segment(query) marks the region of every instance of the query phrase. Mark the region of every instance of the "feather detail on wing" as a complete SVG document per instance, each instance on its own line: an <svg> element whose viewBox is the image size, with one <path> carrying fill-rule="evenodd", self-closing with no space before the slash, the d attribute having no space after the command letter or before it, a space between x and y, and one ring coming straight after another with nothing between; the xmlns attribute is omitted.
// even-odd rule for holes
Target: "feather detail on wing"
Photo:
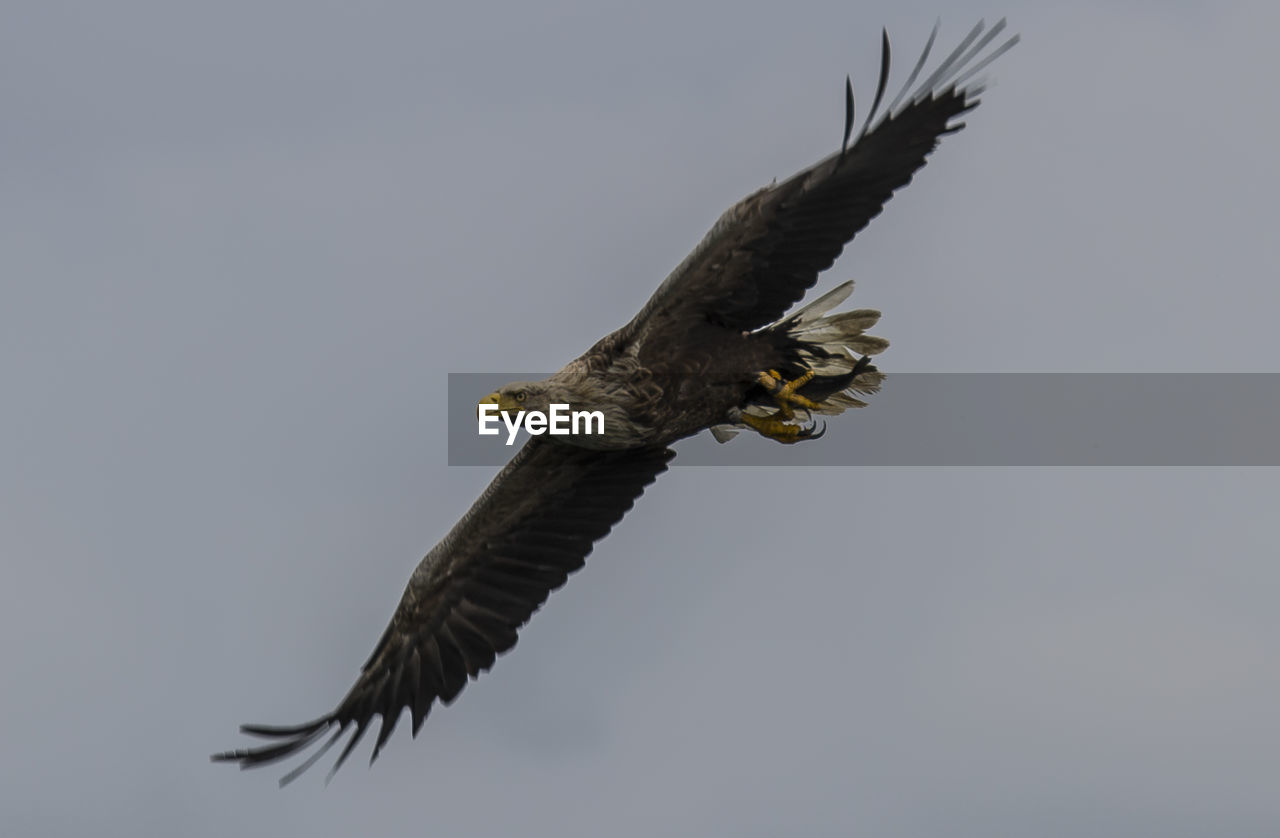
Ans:
<svg viewBox="0 0 1280 838"><path fill-rule="evenodd" d="M831 266L848 242L877 215L894 192L909 182L944 135L964 127L954 120L978 104L983 85L970 80L1018 41L1016 35L989 49L1006 26L1003 19L989 29L980 22L922 83L913 87L925 64L938 32L936 27L905 85L882 114L876 113L888 81L890 62L887 36L883 38L881 72L873 107L857 136L850 139L854 122L852 87L847 88L845 131L841 150L789 179L757 191L728 210L694 250L660 286L639 314L621 332L625 338L634 339L683 329L690 320L707 320L733 328L751 331L777 319L815 284L818 274Z"/></svg>
<svg viewBox="0 0 1280 838"><path fill-rule="evenodd" d="M515 646L518 631L551 593L584 563L594 543L606 535L675 454L663 447L603 453L536 439L528 443L498 475L468 513L414 571L395 614L352 689L330 714L297 726L244 725L243 733L274 740L272 744L214 754L214 761L235 761L245 768L273 763L298 753L333 731L322 747L280 781L283 786L315 763L345 732L355 729L329 775L338 770L377 715L382 719L371 757L371 763L392 733L403 710L409 709L415 737L435 700L449 704L469 681L492 666L496 656Z"/></svg>

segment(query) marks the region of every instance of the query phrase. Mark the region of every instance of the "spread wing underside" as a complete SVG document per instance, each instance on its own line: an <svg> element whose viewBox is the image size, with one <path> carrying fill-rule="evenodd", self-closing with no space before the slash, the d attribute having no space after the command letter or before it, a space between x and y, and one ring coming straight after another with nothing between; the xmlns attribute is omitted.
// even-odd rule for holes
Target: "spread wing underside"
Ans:
<svg viewBox="0 0 1280 838"><path fill-rule="evenodd" d="M978 104L983 85L971 80L1018 41L1016 35L991 48L1005 27L1003 19L989 29L980 23L916 86L934 44L937 27L899 93L882 112L879 108L888 82L890 57L887 35L882 40L881 76L869 115L855 137L852 86L847 83L845 132L842 150L782 182L760 190L729 209L682 264L678 266L621 334L624 340L683 330L689 320L707 320L746 332L776 321L815 284L819 273L830 267L848 242L878 214L895 191L909 183L943 136L964 127L954 120Z"/></svg>
<svg viewBox="0 0 1280 838"><path fill-rule="evenodd" d="M345 732L355 729L330 773L340 767L377 715L382 721L370 761L387 741L404 709L409 709L415 737L435 700L449 704L469 681L493 665L496 656L516 645L517 631L555 589L583 565L595 542L608 533L675 454L666 448L611 452L590 451L536 438L523 447L443 541L427 555L413 573L394 616L351 690L332 712L306 723L287 727L244 725L242 732L275 741L265 745L215 754L214 761L235 761L245 768L269 764L296 754L332 732L323 746L280 781L285 785L316 762Z"/></svg>

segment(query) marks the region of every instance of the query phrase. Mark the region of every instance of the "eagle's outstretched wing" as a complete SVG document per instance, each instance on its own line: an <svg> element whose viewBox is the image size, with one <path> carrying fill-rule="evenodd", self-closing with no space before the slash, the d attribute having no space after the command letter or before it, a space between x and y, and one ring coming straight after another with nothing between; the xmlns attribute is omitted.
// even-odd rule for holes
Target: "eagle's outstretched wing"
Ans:
<svg viewBox="0 0 1280 838"><path fill-rule="evenodd" d="M902 90L875 121L887 83L890 63L887 34L882 39L881 75L870 113L858 135L849 142L854 125L853 88L847 84L845 138L842 150L786 180L753 193L725 212L697 247L660 286L639 314L617 334L622 342L663 332L666 327L679 332L691 320L707 320L736 329L753 330L778 319L814 285L819 273L830 267L848 242L877 215L894 192L908 183L943 136L964 127L953 120L977 105L982 86L970 80L1017 41L1015 36L989 49L1006 25L1003 19L988 30L980 22L932 72L914 88L938 33L936 27Z"/></svg>
<svg viewBox="0 0 1280 838"><path fill-rule="evenodd" d="M310 767L348 729L355 730L333 768L336 772L377 714L382 719L371 762L392 732L403 709L410 709L415 736L436 699L447 703L517 641L517 631L568 575L582 566L594 543L606 535L675 454L665 447L601 453L536 438L522 448L451 531L416 567L392 620L351 690L331 713L292 728L245 724L241 731L276 742L212 755L215 761L237 761L244 767L262 766L293 755L333 731L324 746L281 780L282 786Z"/></svg>

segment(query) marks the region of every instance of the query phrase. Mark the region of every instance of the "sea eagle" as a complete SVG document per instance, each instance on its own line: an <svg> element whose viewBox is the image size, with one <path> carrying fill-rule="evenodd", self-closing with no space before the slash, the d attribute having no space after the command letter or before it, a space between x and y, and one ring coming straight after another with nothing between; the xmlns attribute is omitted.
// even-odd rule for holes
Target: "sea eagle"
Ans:
<svg viewBox="0 0 1280 838"><path fill-rule="evenodd" d="M936 26L900 93L881 111L891 61L887 34L882 34L881 74L869 114L855 137L852 87L846 78L846 116L841 150L790 178L755 192L726 211L692 253L672 272L634 319L546 380L508 384L481 402L500 412L540 409L559 403L603 413L603 433L529 439L464 516L414 570L400 604L353 687L330 713L296 726L243 725L242 732L271 742L216 754L211 758L253 768L289 757L331 733L324 745L281 780L283 786L313 764L347 731L355 729L332 768L336 772L377 716L382 719L370 761L375 759L407 707L415 737L437 698L446 705L517 641L517 633L553 590L561 586L674 457L670 443L710 428L722 442L743 428L787 444L820 437L815 414L832 415L863 404L859 397L878 389L881 374L867 360L888 344L865 333L880 316L870 309L828 314L852 291L850 282L783 318L898 188L908 183L944 135L963 128L957 118L977 105L982 88L974 76L1017 42L1016 35L992 47L1005 25L1003 20L988 29L980 22L936 68L917 84L937 35Z"/></svg>

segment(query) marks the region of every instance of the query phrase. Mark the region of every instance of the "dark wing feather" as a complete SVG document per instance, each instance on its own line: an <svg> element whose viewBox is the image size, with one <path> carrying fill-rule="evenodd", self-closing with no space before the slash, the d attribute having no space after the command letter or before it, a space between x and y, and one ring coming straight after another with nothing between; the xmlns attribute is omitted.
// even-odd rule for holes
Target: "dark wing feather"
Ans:
<svg viewBox="0 0 1280 838"><path fill-rule="evenodd" d="M621 341L638 340L669 330L681 332L689 322L708 320L734 329L753 330L778 319L815 284L818 274L832 265L846 244L880 212L893 193L911 180L944 135L964 127L953 120L977 105L982 86L961 84L1017 42L1016 35L982 57L982 53L1004 28L1003 20L987 31L981 22L921 85L908 96L906 87L878 122L872 122L887 83L890 57L887 36L882 41L881 73L871 114L856 140L848 147L783 182L758 191L727 211L685 261L668 277L638 315L618 335ZM852 94L848 95L845 125L846 139L853 124ZM933 35L907 83L913 83L934 40Z"/></svg>
<svg viewBox="0 0 1280 838"><path fill-rule="evenodd" d="M517 642L517 631L550 594L583 565L595 542L608 533L675 454L662 448L599 453L537 438L526 444L500 473L463 518L415 569L395 614L352 689L332 712L305 724L283 727L244 725L243 733L275 740L272 744L214 754L214 761L234 761L247 768L272 763L295 754L335 730L323 747L281 780L282 786L307 769L347 730L355 730L333 767L336 772L378 715L382 719L370 762L389 738L404 708L409 708L415 737L434 701L452 702L470 678L476 678Z"/></svg>

